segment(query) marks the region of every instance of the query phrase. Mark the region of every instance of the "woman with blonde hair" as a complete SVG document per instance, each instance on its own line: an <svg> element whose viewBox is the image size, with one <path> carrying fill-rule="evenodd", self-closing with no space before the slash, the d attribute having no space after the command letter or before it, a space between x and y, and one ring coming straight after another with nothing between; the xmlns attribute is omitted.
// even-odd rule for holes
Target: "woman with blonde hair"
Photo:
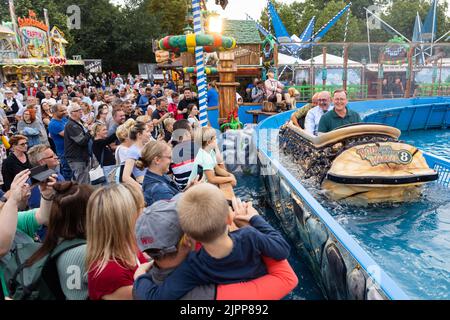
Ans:
<svg viewBox="0 0 450 320"><path fill-rule="evenodd" d="M135 185L136 187L140 187L140 185L143 181L145 174L145 170L141 170L136 167L136 162L141 156L141 152L144 147L150 140L150 131L148 127L145 123L141 122L136 122L134 126L130 130L130 138L133 142L133 145L129 148L125 161L121 182L130 183Z"/></svg>
<svg viewBox="0 0 450 320"><path fill-rule="evenodd" d="M319 92L314 94L311 100L311 102L300 108L292 114L291 119L290 119L294 125L303 129L305 128L305 124L306 116L310 110L319 105L319 101L318 101L320 93Z"/></svg>
<svg viewBox="0 0 450 320"><path fill-rule="evenodd" d="M142 187L144 194L144 196L147 206L151 205L155 202L161 200L168 200L173 198L177 194L181 192L178 186L172 179L167 176L172 159L172 149L170 145L162 141L150 141L144 148L140 159L136 164L137 167L142 170L147 168Z"/></svg>
<svg viewBox="0 0 450 320"><path fill-rule="evenodd" d="M147 115L142 115L144 116L139 116L136 120L136 121L145 123L147 126L150 132L150 141L152 141L156 140L154 136L155 134L155 127L151 116Z"/></svg>
<svg viewBox="0 0 450 320"><path fill-rule="evenodd" d="M231 183L233 187L237 185L237 181L233 174L227 172L219 160L221 157L218 151L216 136L216 129L209 127L204 127L194 131L194 136L195 142L202 146L197 154L194 163L193 169L189 178L189 183L191 183L199 176L205 176L207 182L218 185L222 184Z"/></svg>
<svg viewBox="0 0 450 320"><path fill-rule="evenodd" d="M136 121L132 119L128 119L125 123L119 126L116 131L116 135L120 143L120 145L116 148L115 153L116 165L120 165L124 164L128 150L134 142L130 139L130 132L131 128L135 125Z"/></svg>
<svg viewBox="0 0 450 320"><path fill-rule="evenodd" d="M90 198L87 207L87 220L86 225L87 237L86 264L88 272L88 291L90 300L132 300L133 277L136 270L140 265L148 261L137 247L135 235L135 227L136 221L144 208L144 200L140 190L129 184L114 184L96 190Z"/></svg>
<svg viewBox="0 0 450 320"><path fill-rule="evenodd" d="M113 143L118 139L115 133L108 137L108 131L106 125L101 123L95 123L92 128L92 135L94 138L92 149L95 156L100 165L103 169L105 177L108 177L110 173L114 168L116 163L115 158L114 152L109 145Z"/></svg>

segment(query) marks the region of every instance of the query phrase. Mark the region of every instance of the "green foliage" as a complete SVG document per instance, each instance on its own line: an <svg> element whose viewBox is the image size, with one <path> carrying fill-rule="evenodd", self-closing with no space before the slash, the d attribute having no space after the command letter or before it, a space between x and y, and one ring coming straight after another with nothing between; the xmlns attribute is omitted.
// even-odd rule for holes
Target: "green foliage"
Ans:
<svg viewBox="0 0 450 320"><path fill-rule="evenodd" d="M43 18L43 8L47 8L51 25L57 25L64 32L69 44L67 52L69 58L73 55L80 55L84 58L103 59L104 70L116 70L123 73L127 71L136 72L138 62L154 63L154 56L152 52L152 39L158 39L166 35L183 34L186 14L190 8L191 0L126 0L123 6L117 7L108 0L15 0L17 16L27 16L29 8L35 11L41 21ZM431 0L352 0L351 12L348 29L347 42L367 42L365 13L364 8L375 4L384 7L382 18L407 37L412 38L415 17L417 10L423 21L431 5ZM275 6L289 33L300 35L312 17L316 16L316 31L349 2L342 0L299 0L289 4L273 1ZM67 7L74 4L81 8L81 30L68 30L66 13ZM346 16L345 14L321 41L326 42L342 42L344 38ZM449 1L439 1L438 22L438 36L450 29L450 18L446 14ZM371 42L385 42L392 38L393 34L382 30L371 30ZM8 0L0 0L0 20L10 21ZM263 26L268 27L267 13L264 9L260 19ZM338 53L343 49L336 47L336 52L330 49L330 53Z"/></svg>
<svg viewBox="0 0 450 320"><path fill-rule="evenodd" d="M187 4L186 0L148 0L145 8L146 10L147 16L152 16L152 15L156 17L160 28L164 31L165 35L172 35L183 34L183 29L186 25L185 21L187 10Z"/></svg>
<svg viewBox="0 0 450 320"><path fill-rule="evenodd" d="M413 33L414 23L417 12L418 12L423 22L431 5L431 0L352 0L351 13L349 24L348 42L367 42L366 15L364 8L374 5L380 6L383 10L381 18L407 37L411 38ZM316 16L316 31L330 19L348 3L348 1L338 0L306 0L304 1L296 1L288 5L277 1L273 1L276 9L286 27L287 31L291 34L295 34L300 35L305 28L312 17ZM441 35L450 29L450 18L446 14L448 6L448 1L439 1L438 8L438 35ZM332 29L328 33L322 42L342 42L344 33L346 18L345 14ZM384 29L379 30L371 30L371 42L385 42L392 38L395 34ZM265 9L261 15L260 20L265 27L268 27L267 11Z"/></svg>

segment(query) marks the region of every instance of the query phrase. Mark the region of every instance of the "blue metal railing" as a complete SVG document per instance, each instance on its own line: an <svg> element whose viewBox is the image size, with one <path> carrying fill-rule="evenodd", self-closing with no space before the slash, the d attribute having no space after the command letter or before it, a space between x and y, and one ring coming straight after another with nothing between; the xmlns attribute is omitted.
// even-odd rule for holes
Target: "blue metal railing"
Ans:
<svg viewBox="0 0 450 320"><path fill-rule="evenodd" d="M286 181L299 197L307 203L311 210L326 226L334 236L353 257L366 272L372 278L376 276L376 283L383 291L389 299L396 300L405 300L410 299L384 271L362 248L334 219L326 210L300 183L295 177L276 160L272 159L272 153L260 144L260 138L257 142L259 151L268 159L270 159L271 164ZM292 112L283 114L277 115L263 121L258 127L258 131L265 129L272 129L277 128L285 122Z"/></svg>
<svg viewBox="0 0 450 320"><path fill-rule="evenodd" d="M450 161L428 153L424 153L424 156L429 166L438 172L439 176L438 180L437 182L446 187L450 187Z"/></svg>
<svg viewBox="0 0 450 320"><path fill-rule="evenodd" d="M439 128L446 128L450 127L450 102L440 103L414 105L400 107L376 112L365 116L364 121L367 122L375 122L393 126L403 131L419 130L423 130Z"/></svg>
<svg viewBox="0 0 450 320"><path fill-rule="evenodd" d="M374 101L350 103L350 108L359 112L367 114L363 121L370 122L377 122L397 127L401 130L414 130L436 128L448 128L450 121L450 102L448 98L439 97L435 98L404 99L395 101L394 107L387 101ZM362 248L335 220L328 212L302 185L279 161L273 158L272 152L261 143L263 139L256 139L259 152L270 161L272 168L276 170L278 175L282 177L299 197L307 204L310 209L321 221L341 244L369 275L376 280L377 284L390 299L399 300L410 299L401 288L390 278ZM450 187L450 162L444 159L428 153L423 153L428 165L439 173L438 183L446 187ZM264 129L269 130L265 134L270 140L270 129L277 129L288 121L293 111L289 111L266 119L258 125L258 136L262 134ZM373 270L378 270L378 275L373 274ZM389 103L390 107L385 105Z"/></svg>

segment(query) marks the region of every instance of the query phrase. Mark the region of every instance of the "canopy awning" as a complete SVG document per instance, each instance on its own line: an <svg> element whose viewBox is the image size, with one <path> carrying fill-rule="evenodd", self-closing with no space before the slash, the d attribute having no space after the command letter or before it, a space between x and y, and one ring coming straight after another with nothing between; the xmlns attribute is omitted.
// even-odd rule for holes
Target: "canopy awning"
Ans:
<svg viewBox="0 0 450 320"><path fill-rule="evenodd" d="M0 25L0 36L4 35L9 36L14 36L15 34L15 32L9 28L8 28L4 26Z"/></svg>
<svg viewBox="0 0 450 320"><path fill-rule="evenodd" d="M6 59L0 60L0 65L3 66L13 67L22 66L28 66L37 67L44 66L52 66L49 59L44 58L42 59L37 59L31 58L29 59ZM84 67L84 61L82 60L66 60L65 66L66 65L83 65Z"/></svg>
<svg viewBox="0 0 450 320"><path fill-rule="evenodd" d="M303 62L303 60L297 58L281 53L279 53L278 56L278 65L294 65Z"/></svg>
<svg viewBox="0 0 450 320"><path fill-rule="evenodd" d="M326 62L327 66L336 66L343 67L344 63L344 59L341 57L331 54L326 54ZM323 64L323 54L321 54L311 59L304 61L299 65L303 66L310 66L312 61L313 66L322 66ZM348 59L348 67L363 67L363 64L359 62Z"/></svg>
<svg viewBox="0 0 450 320"><path fill-rule="evenodd" d="M69 43L69 42L63 38L55 37L50 38L53 39L51 40L58 43L67 44Z"/></svg>

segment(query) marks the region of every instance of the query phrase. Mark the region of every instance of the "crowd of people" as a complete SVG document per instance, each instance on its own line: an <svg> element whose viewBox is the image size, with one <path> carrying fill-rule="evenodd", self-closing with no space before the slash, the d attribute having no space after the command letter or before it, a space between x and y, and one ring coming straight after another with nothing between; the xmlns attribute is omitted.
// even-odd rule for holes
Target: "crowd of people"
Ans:
<svg viewBox="0 0 450 320"><path fill-rule="evenodd" d="M297 100L301 94L294 88L287 89L284 84L275 78L274 72L267 72L267 79L264 81L260 79L256 78L253 82L248 85L246 89L246 94L247 98L245 102L258 103L262 104L265 101L278 104L286 104L286 109L295 109Z"/></svg>
<svg viewBox="0 0 450 320"><path fill-rule="evenodd" d="M200 128L198 120L198 99L189 87L178 91L173 83L153 84L130 76L124 79L119 75L105 74L101 76L53 77L44 82L29 81L24 89L19 85L2 88L4 97L0 111L2 139L0 213L0 299L124 300L129 299L281 299L297 286L298 280L287 260L291 249L282 236L267 223L250 204L233 199L231 205L217 185L229 183L236 187L236 177L227 170L217 143L216 131L208 127ZM28 283L22 272L32 272L34 276Z"/></svg>

